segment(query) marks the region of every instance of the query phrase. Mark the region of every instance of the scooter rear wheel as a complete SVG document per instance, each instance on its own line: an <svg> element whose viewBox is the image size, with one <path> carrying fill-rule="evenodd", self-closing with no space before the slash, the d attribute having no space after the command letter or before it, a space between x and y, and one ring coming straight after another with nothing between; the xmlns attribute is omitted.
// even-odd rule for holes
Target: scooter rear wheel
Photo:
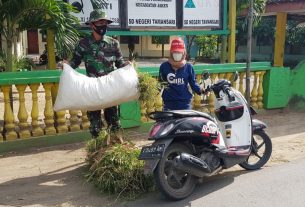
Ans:
<svg viewBox="0 0 305 207"><path fill-rule="evenodd" d="M253 132L252 142L251 147L251 153L249 157L248 157L246 161L240 164L241 167L247 170L256 170L260 168L265 165L268 161L271 155L272 151L272 143L270 137L262 130L258 131Z"/></svg>
<svg viewBox="0 0 305 207"><path fill-rule="evenodd" d="M193 191L196 186L197 178L185 172L178 170L174 168L173 163L174 158L182 153L182 152L192 154L191 150L185 145L177 143L172 143L166 150L158 165L154 172L154 175L157 185L163 194L172 200L180 200L190 195Z"/></svg>

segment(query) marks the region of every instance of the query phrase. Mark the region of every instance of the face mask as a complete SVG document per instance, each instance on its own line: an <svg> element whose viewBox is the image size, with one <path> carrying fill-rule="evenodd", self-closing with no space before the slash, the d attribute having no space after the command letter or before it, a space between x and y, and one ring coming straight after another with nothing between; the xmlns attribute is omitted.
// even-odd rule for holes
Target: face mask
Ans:
<svg viewBox="0 0 305 207"><path fill-rule="evenodd" d="M174 61L178 62L182 60L183 56L183 53L174 52L172 55L174 60Z"/></svg>
<svg viewBox="0 0 305 207"><path fill-rule="evenodd" d="M97 26L95 25L96 28L94 30L95 32L102 36L104 36L107 31L107 25Z"/></svg>

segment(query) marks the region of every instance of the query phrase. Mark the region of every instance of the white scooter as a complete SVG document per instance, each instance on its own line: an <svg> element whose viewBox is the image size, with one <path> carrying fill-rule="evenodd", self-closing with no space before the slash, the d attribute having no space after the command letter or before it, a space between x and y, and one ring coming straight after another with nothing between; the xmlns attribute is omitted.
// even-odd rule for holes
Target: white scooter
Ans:
<svg viewBox="0 0 305 207"><path fill-rule="evenodd" d="M227 80L219 80L214 84L207 85L206 92L213 92L215 96L215 118L209 114L191 110L180 110L156 112L151 113L150 117L156 121L149 134L149 140L154 140L153 145L143 147L139 159L145 160L145 173L153 173L157 185L164 195L173 200L180 200L190 195L193 191L199 178L207 177L215 174L221 170L229 168L237 164L248 170L255 170L261 168L270 158L272 151L272 144L270 138L265 132L266 124L258 120L252 119L252 115L255 111L247 106L247 102L240 92L231 87L231 83Z"/></svg>

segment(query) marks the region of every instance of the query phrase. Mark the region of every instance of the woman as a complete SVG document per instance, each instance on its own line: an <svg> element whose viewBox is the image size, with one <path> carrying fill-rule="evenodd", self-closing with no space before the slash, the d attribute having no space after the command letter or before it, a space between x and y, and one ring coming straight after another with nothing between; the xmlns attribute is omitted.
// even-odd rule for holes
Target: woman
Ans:
<svg viewBox="0 0 305 207"><path fill-rule="evenodd" d="M193 96L189 89L189 85L193 91L199 95L200 95L202 91L200 87L196 81L195 74L194 70L191 64L185 62L186 52L184 42L181 38L175 39L171 42L170 53L169 60L161 64L159 74L160 78L162 82L166 82L167 87L163 90L162 94L163 104L163 110L180 110L191 109L191 100Z"/></svg>

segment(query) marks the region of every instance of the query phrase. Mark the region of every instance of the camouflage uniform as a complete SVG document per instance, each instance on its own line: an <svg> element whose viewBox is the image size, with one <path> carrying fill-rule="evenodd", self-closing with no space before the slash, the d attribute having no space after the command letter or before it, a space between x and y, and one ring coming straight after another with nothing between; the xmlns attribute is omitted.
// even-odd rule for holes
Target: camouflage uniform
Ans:
<svg viewBox="0 0 305 207"><path fill-rule="evenodd" d="M124 62L118 41L112 38L104 35L102 40L97 41L91 36L81 39L76 47L72 60L71 59L70 64L73 68L77 68L83 59L85 64L87 76L92 77L100 77L107 74L112 71L123 66ZM96 111L88 111L87 113L90 123L89 130L93 137L97 137L103 125L101 117L101 109ZM104 109L104 116L108 126L112 131L118 130L120 127L118 112L118 107L117 106Z"/></svg>

